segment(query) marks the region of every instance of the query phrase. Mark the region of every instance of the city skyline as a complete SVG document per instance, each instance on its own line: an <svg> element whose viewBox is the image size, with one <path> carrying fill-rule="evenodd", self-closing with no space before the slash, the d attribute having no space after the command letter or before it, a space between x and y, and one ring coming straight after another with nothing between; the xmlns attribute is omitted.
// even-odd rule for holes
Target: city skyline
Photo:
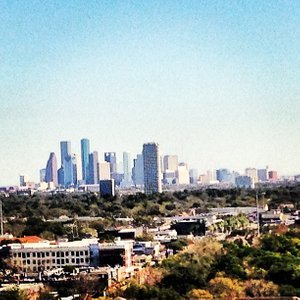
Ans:
<svg viewBox="0 0 300 300"><path fill-rule="evenodd" d="M249 167L263 168L266 164L284 175L300 173L300 103L299 99L300 63L300 2L259 1L255 2L227 1L167 1L118 1L100 2L96 1L48 2L35 3L10 1L0 4L1 25L0 30L1 41L0 124L0 185L14 185L18 183L18 175L23 172L36 182L40 176L38 170L46 167L45 163L53 151L59 159L59 141L72 140L72 153L80 154L80 138L88 137L100 155L107 151L114 151L120 158L123 151L128 151L134 155L140 153L143 142L154 141L159 143L162 152L166 154L178 154L180 160L199 170L226 168L239 171Z"/></svg>

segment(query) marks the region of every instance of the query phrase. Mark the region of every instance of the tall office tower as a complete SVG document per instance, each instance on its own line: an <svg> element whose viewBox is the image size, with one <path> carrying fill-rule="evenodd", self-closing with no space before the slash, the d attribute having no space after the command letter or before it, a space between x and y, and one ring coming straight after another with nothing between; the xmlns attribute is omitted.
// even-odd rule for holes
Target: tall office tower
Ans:
<svg viewBox="0 0 300 300"><path fill-rule="evenodd" d="M133 181L135 186L140 186L144 185L144 171L143 160L143 156L142 154L138 154L136 159L133 160L132 177Z"/></svg>
<svg viewBox="0 0 300 300"><path fill-rule="evenodd" d="M62 181L64 186L67 187L73 184L74 184L73 179L73 166L71 150L71 145L70 141L62 141L60 142L61 154L61 166L64 172L60 171L60 176L63 176L63 180Z"/></svg>
<svg viewBox="0 0 300 300"><path fill-rule="evenodd" d="M144 189L146 194L157 193L161 193L162 191L161 180L160 159L159 150L159 145L156 143L147 143L143 145L143 155L144 177Z"/></svg>
<svg viewBox="0 0 300 300"><path fill-rule="evenodd" d="M131 154L128 152L123 152L123 163L124 181L125 185L129 185L130 187L132 180L132 169L131 158Z"/></svg>
<svg viewBox="0 0 300 300"><path fill-rule="evenodd" d="M190 183L189 172L187 164L186 164L182 162L182 163L179 164L177 169L176 176L177 180L177 184L182 185L186 185Z"/></svg>
<svg viewBox="0 0 300 300"><path fill-rule="evenodd" d="M216 179L220 182L231 182L232 178L232 176L231 172L227 169L219 169L217 170L216 171L216 177L217 175Z"/></svg>
<svg viewBox="0 0 300 300"><path fill-rule="evenodd" d="M89 176L88 183L91 184L98 184L99 182L99 167L98 156L98 152L96 151L92 152L94 153L89 154Z"/></svg>
<svg viewBox="0 0 300 300"><path fill-rule="evenodd" d="M110 172L110 163L106 162L100 162L99 165L99 179L102 180L109 180L111 179Z"/></svg>
<svg viewBox="0 0 300 300"><path fill-rule="evenodd" d="M78 177L77 162L77 156L78 155L74 154L72 156L72 173L73 177L72 175L73 181L71 182L75 185L77 185L78 181Z"/></svg>
<svg viewBox="0 0 300 300"><path fill-rule="evenodd" d="M163 159L164 172L166 172L166 170L176 171L178 167L178 156L176 155L165 155Z"/></svg>
<svg viewBox="0 0 300 300"><path fill-rule="evenodd" d="M46 176L46 169L44 168L42 169L40 169L40 182L45 182Z"/></svg>
<svg viewBox="0 0 300 300"><path fill-rule="evenodd" d="M46 168L45 181L46 182L48 183L53 182L54 186L57 186L58 184L57 171L57 161L56 156L54 152L51 152L49 158L47 162Z"/></svg>
<svg viewBox="0 0 300 300"><path fill-rule="evenodd" d="M261 182L266 182L268 179L268 173L267 169L258 169L257 173L258 175L258 181Z"/></svg>
<svg viewBox="0 0 300 300"><path fill-rule="evenodd" d="M90 143L89 139L83 138L85 139L81 139L81 155L82 173L82 181L83 179L86 183L88 179L88 172L89 166L88 168L89 162L90 147Z"/></svg>
<svg viewBox="0 0 300 300"><path fill-rule="evenodd" d="M114 152L105 152L104 155L104 159L105 161L110 163L110 170L111 174L113 174L117 173L117 166L116 153Z"/></svg>
<svg viewBox="0 0 300 300"><path fill-rule="evenodd" d="M199 177L198 172L198 170L196 169L191 169L190 168L189 173L190 184L197 184L198 182Z"/></svg>
<svg viewBox="0 0 300 300"><path fill-rule="evenodd" d="M21 187L25 187L27 182L29 181L28 179L28 175L23 174L19 175L20 188Z"/></svg>
<svg viewBox="0 0 300 300"><path fill-rule="evenodd" d="M245 173L247 177L248 175L251 179L252 183L252 187L253 189L255 185L258 181L258 176L257 169L255 168L246 168Z"/></svg>
<svg viewBox="0 0 300 300"><path fill-rule="evenodd" d="M276 182L278 180L278 176L277 171L271 170L273 171L269 171L268 174L268 180L272 182Z"/></svg>
<svg viewBox="0 0 300 300"><path fill-rule="evenodd" d="M249 176L245 176L246 175L242 176L237 176L235 179L235 183L238 188L249 188L253 186L251 177Z"/></svg>
<svg viewBox="0 0 300 300"><path fill-rule="evenodd" d="M207 185L208 184L212 184L217 182L216 175L216 170L212 169L210 170L208 170L206 176Z"/></svg>

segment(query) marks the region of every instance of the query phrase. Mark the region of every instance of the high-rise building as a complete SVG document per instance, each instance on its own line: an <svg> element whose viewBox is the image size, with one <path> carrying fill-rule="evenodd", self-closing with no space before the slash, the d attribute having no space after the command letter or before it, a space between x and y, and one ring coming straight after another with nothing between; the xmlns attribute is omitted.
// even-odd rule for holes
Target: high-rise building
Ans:
<svg viewBox="0 0 300 300"><path fill-rule="evenodd" d="M98 156L98 152L96 151L92 152L94 153L89 154L89 165L88 163L89 169L89 174L88 183L91 184L98 184L99 182L99 167Z"/></svg>
<svg viewBox="0 0 300 300"><path fill-rule="evenodd" d="M77 185L78 181L78 177L77 162L77 156L78 155L74 154L72 156L72 173L73 177L72 175L73 180L72 183L73 185Z"/></svg>
<svg viewBox="0 0 300 300"><path fill-rule="evenodd" d="M162 193L161 176L160 164L159 145L156 143L147 143L143 145L143 155L144 177L144 189L146 194L157 193Z"/></svg>
<svg viewBox="0 0 300 300"><path fill-rule="evenodd" d="M225 182L231 182L232 178L232 176L231 172L227 169L220 169L216 170L216 176L217 176L216 178L220 183Z"/></svg>
<svg viewBox="0 0 300 300"><path fill-rule="evenodd" d="M140 186L144 185L144 171L143 160L143 156L142 154L138 154L136 159L133 160L132 177L133 181L135 186Z"/></svg>
<svg viewBox="0 0 300 300"><path fill-rule="evenodd" d="M106 196L115 196L115 186L114 179L109 179L111 180L100 180L99 183L100 191L100 195L101 197Z"/></svg>
<svg viewBox="0 0 300 300"><path fill-rule="evenodd" d="M43 182L45 182L46 178L46 169L44 168L42 169L40 169L40 180L41 184Z"/></svg>
<svg viewBox="0 0 300 300"><path fill-rule="evenodd" d="M176 174L177 182L177 184L182 185L186 185L190 183L189 172L187 165L188 164L182 163L181 162L178 166Z"/></svg>
<svg viewBox="0 0 300 300"><path fill-rule="evenodd" d="M25 187L27 182L29 181L28 176L29 175L21 174L19 177L20 187Z"/></svg>
<svg viewBox="0 0 300 300"><path fill-rule="evenodd" d="M255 185L258 181L258 176L257 169L255 168L246 168L245 172L246 176L248 176L251 178L252 184L253 189Z"/></svg>
<svg viewBox="0 0 300 300"><path fill-rule="evenodd" d="M81 154L82 172L82 181L83 179L86 183L88 180L89 161L90 147L90 143L89 139L83 138L85 139L81 139Z"/></svg>
<svg viewBox="0 0 300 300"><path fill-rule="evenodd" d="M278 176L277 171L272 170L268 172L268 177L269 181L276 182L278 180Z"/></svg>
<svg viewBox="0 0 300 300"><path fill-rule="evenodd" d="M214 169L209 169L211 170L207 170L206 177L207 184L213 184L217 183L216 172L216 170Z"/></svg>
<svg viewBox="0 0 300 300"><path fill-rule="evenodd" d="M198 172L198 170L196 169L190 169L189 172L190 183L193 184L197 184L198 182L199 177Z"/></svg>
<svg viewBox="0 0 300 300"><path fill-rule="evenodd" d="M61 166L63 170L64 171L60 170L60 176L63 176L63 181L61 177L60 180L62 180L64 186L67 187L74 184L73 179L74 181L73 174L73 164L71 150L71 142L69 141L62 141L60 142L61 156Z"/></svg>
<svg viewBox="0 0 300 300"><path fill-rule="evenodd" d="M268 179L268 169L258 169L257 174L258 172L258 181L261 182L266 182Z"/></svg>
<svg viewBox="0 0 300 300"><path fill-rule="evenodd" d="M102 180L109 180L111 179L110 172L110 163L106 162L100 162L99 165L99 179Z"/></svg>
<svg viewBox="0 0 300 300"><path fill-rule="evenodd" d="M238 188L251 188L253 186L251 177L250 176L246 176L245 175L241 176L237 176L235 179L235 183Z"/></svg>
<svg viewBox="0 0 300 300"><path fill-rule="evenodd" d="M124 178L122 182L122 186L125 187L130 187L132 183L132 169L131 158L131 154L128 152L123 152L123 168Z"/></svg>
<svg viewBox="0 0 300 300"><path fill-rule="evenodd" d="M114 152L105 152L104 155L104 159L105 161L110 163L110 172L112 176L114 174L117 173L117 166L116 153Z"/></svg>
<svg viewBox="0 0 300 300"><path fill-rule="evenodd" d="M178 156L176 155L165 155L163 159L163 168L165 173L167 171L165 170L176 171L177 171L178 165Z"/></svg>
<svg viewBox="0 0 300 300"><path fill-rule="evenodd" d="M49 158L47 162L46 168L45 181L46 182L48 183L53 182L53 185L56 186L58 185L57 170L57 161L56 156L54 152L51 152Z"/></svg>

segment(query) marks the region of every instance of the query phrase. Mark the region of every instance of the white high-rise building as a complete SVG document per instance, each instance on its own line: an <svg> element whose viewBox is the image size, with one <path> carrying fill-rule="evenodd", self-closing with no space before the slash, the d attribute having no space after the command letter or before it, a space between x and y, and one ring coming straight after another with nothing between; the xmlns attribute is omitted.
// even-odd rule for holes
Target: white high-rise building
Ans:
<svg viewBox="0 0 300 300"><path fill-rule="evenodd" d="M132 184L132 171L131 154L128 152L123 152L123 168L124 178L121 184L124 187L130 187Z"/></svg>
<svg viewBox="0 0 300 300"><path fill-rule="evenodd" d="M165 155L163 159L164 172L166 172L166 170L175 171L177 171L178 165L178 156L176 155Z"/></svg>
<svg viewBox="0 0 300 300"><path fill-rule="evenodd" d="M108 162L100 162L99 165L99 174L100 180L109 180L111 179L110 170L110 163Z"/></svg>
<svg viewBox="0 0 300 300"><path fill-rule="evenodd" d="M162 191L161 176L159 148L159 145L156 143L147 143L143 145L143 155L144 177L144 189L146 194L157 193L161 193Z"/></svg>
<svg viewBox="0 0 300 300"><path fill-rule="evenodd" d="M258 182L258 173L256 168L246 168L245 172L246 176L247 176L251 178L251 183L253 189L255 184L256 183Z"/></svg>
<svg viewBox="0 0 300 300"><path fill-rule="evenodd" d="M184 163L180 163L178 166L176 174L177 180L177 184L182 185L186 185L190 183L189 175L189 171L187 166L188 165Z"/></svg>

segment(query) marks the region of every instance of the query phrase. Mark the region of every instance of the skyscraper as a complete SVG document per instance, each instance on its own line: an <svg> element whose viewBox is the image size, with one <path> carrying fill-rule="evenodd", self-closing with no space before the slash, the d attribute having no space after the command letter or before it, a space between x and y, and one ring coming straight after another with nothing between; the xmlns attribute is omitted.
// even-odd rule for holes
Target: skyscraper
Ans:
<svg viewBox="0 0 300 300"><path fill-rule="evenodd" d="M88 179L88 169L90 149L90 142L88 139L84 138L85 139L81 139L81 153L82 171L82 178L86 183Z"/></svg>
<svg viewBox="0 0 300 300"><path fill-rule="evenodd" d="M144 185L144 173L143 160L143 156L142 154L138 154L136 159L132 160L134 165L132 169L132 176L135 186L140 186Z"/></svg>
<svg viewBox="0 0 300 300"><path fill-rule="evenodd" d="M143 156L144 178L144 189L146 194L157 193L161 193L162 191L161 180L160 176L161 176L160 164L159 145L156 143L147 143L143 145Z"/></svg>
<svg viewBox="0 0 300 300"><path fill-rule="evenodd" d="M88 163L89 169L89 173L88 171L89 176L88 183L91 184L98 184L99 182L99 167L98 156L98 152L96 151L92 152L94 153L89 154L89 165Z"/></svg>
<svg viewBox="0 0 300 300"><path fill-rule="evenodd" d="M54 186L57 186L58 184L57 171L57 161L56 156L54 152L51 152L49 158L47 162L46 168L45 181L46 182L48 183L53 182Z"/></svg>
<svg viewBox="0 0 300 300"><path fill-rule="evenodd" d="M110 169L111 175L115 175L113 174L117 173L117 166L116 153L114 152L105 152L104 155L104 159L105 161L110 163Z"/></svg>
<svg viewBox="0 0 300 300"><path fill-rule="evenodd" d="M62 180L64 186L66 187L71 185L74 184L73 179L73 164L71 150L71 142L69 141L62 141L60 142L61 156L61 165L60 176L64 177L59 179Z"/></svg>
<svg viewBox="0 0 300 300"><path fill-rule="evenodd" d="M131 186L132 180L132 171L131 156L129 152L123 152L123 163L124 181L124 186Z"/></svg>
<svg viewBox="0 0 300 300"><path fill-rule="evenodd" d="M176 155L165 155L163 159L164 172L166 172L166 170L177 171L178 165L178 156Z"/></svg>

